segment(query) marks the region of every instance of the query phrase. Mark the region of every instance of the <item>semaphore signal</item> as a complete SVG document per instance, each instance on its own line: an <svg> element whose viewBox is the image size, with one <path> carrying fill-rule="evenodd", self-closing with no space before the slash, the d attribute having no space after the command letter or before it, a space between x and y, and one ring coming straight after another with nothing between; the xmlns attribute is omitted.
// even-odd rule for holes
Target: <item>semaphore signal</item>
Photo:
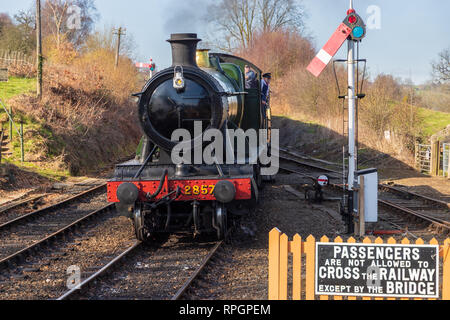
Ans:
<svg viewBox="0 0 450 320"><path fill-rule="evenodd" d="M322 49L321 49L306 69L317 78L333 58L346 40L348 43L347 60L346 60L348 72L348 94L339 97L348 100L348 148L344 153L344 159L348 158L348 176L344 180L345 192L342 205L342 213L348 227L348 233L354 233L353 217L358 217L358 222L359 232L364 231L364 217L371 217L366 221L371 221L377 218L377 208L370 208L365 204L374 202L372 198L377 196L375 186L375 195L372 195L373 183L378 184L377 171L376 169L366 172L357 172L357 146L356 142L357 128L357 113L358 99L365 97L357 93L359 72L356 66L359 61L356 57L355 51L355 45L365 37L366 33L366 26L362 18L358 15L353 7L353 1L350 0L350 7L345 18ZM359 201L359 197L363 197L367 195L366 201ZM360 188L358 179L361 178L361 188ZM360 216L359 208L363 212ZM344 160L344 169L346 165Z"/></svg>
<svg viewBox="0 0 450 320"><path fill-rule="evenodd" d="M366 36L366 26L363 20L356 12L353 8L351 2L351 7L347 12L347 16L339 26L325 45L314 58L307 68L307 70L317 77L319 76L346 40L360 41Z"/></svg>
<svg viewBox="0 0 450 320"><path fill-rule="evenodd" d="M154 63L152 57L150 60L150 63L146 63L138 62L134 65L138 68L147 69L151 70L150 71L150 78L152 77L154 72L156 69L156 64Z"/></svg>

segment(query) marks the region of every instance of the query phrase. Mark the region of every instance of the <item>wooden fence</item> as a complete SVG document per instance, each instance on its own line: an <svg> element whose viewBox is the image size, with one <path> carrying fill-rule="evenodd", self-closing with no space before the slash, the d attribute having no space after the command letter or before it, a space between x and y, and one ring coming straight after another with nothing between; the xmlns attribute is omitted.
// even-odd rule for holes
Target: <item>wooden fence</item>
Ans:
<svg viewBox="0 0 450 320"><path fill-rule="evenodd" d="M316 240L313 236L309 236L305 242L298 234L294 236L293 241L289 241L288 236L275 228L270 232L269 237L269 300L288 300L288 297L294 300L316 300L315 291L315 260ZM443 260L443 272L442 287L441 291L443 300L450 300L450 239L447 239L444 244L440 248L440 256ZM397 244L396 239L390 238L386 244ZM320 242L326 243L331 241L326 237L321 237ZM421 245L425 244L423 239L418 239L414 244ZM411 244L409 240L405 238L400 243L404 245ZM343 239L339 237L334 240L334 243L344 243ZM377 238L373 243L378 244L383 244L382 238ZM292 254L292 267L289 269L289 254ZM368 244L372 243L370 238L365 238L363 243ZM330 296L320 296L319 300L328 300ZM343 296L334 296L334 300L344 300ZM347 243L356 243L355 238L349 238ZM438 245L438 241L434 239L429 243L432 245ZM356 300L358 297L347 297L348 300ZM372 297L363 297L362 300L372 300ZM292 276L288 277L288 271L292 268ZM292 293L289 295L288 287L292 287ZM293 278L291 283L288 283L288 278ZM386 298L388 300L395 300L398 298ZM385 298L377 298L374 300L384 300ZM409 300L409 298L402 298L402 300ZM414 300L422 300L419 297Z"/></svg>
<svg viewBox="0 0 450 320"><path fill-rule="evenodd" d="M25 55L24 53L6 50L0 50L0 67L7 67L13 64L34 64L35 62L34 58L31 56Z"/></svg>

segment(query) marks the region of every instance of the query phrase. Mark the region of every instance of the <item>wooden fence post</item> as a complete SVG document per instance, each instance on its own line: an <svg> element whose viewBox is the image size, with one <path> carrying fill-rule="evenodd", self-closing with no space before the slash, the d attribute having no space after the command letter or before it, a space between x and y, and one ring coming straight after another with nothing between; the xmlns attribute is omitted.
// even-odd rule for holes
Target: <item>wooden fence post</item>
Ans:
<svg viewBox="0 0 450 320"><path fill-rule="evenodd" d="M448 239L444 242L443 251L443 280L442 295L442 299L445 300L450 300L450 239Z"/></svg>
<svg viewBox="0 0 450 320"><path fill-rule="evenodd" d="M406 238L404 238L401 242L402 245L408 245L410 244L410 240ZM411 300L408 298L402 298L399 300Z"/></svg>
<svg viewBox="0 0 450 320"><path fill-rule="evenodd" d="M281 232L275 227L269 234L269 279L268 288L269 300L279 300L279 273L280 267L279 269L280 249L280 240Z"/></svg>
<svg viewBox="0 0 450 320"><path fill-rule="evenodd" d="M302 294L302 239L297 233L294 237L292 245L293 259L293 290L292 294L293 300L301 300Z"/></svg>
<svg viewBox="0 0 450 320"><path fill-rule="evenodd" d="M323 236L320 240L320 242L324 243L328 243L329 242L329 238L325 236ZM323 295L321 297L320 295L320 300L329 300L329 296ZM315 273L315 268L314 271Z"/></svg>
<svg viewBox="0 0 450 320"><path fill-rule="evenodd" d="M350 237L347 241L347 243L356 243L356 239L352 237ZM355 300L358 298L355 296L350 296L346 299L349 300Z"/></svg>
<svg viewBox="0 0 450 320"><path fill-rule="evenodd" d="M421 238L420 238L416 240L416 245L424 245L425 243L423 239ZM421 298L415 298L415 300L424 300Z"/></svg>
<svg viewBox="0 0 450 320"><path fill-rule="evenodd" d="M343 239L341 237L337 237L336 239L335 237L334 243L343 243ZM334 300L343 300L343 296L334 296Z"/></svg>
<svg viewBox="0 0 450 320"><path fill-rule="evenodd" d="M447 166L448 170L447 171L448 179L450 179L450 147L449 149L448 164L448 168Z"/></svg>
<svg viewBox="0 0 450 320"><path fill-rule="evenodd" d="M431 151L431 175L433 176L437 176L439 175L440 163L440 143L441 142L437 141L433 143L432 142Z"/></svg>
<svg viewBox="0 0 450 320"><path fill-rule="evenodd" d="M315 243L315 239L311 234L307 239L305 250L306 256L306 300L315 300Z"/></svg>
<svg viewBox="0 0 450 320"><path fill-rule="evenodd" d="M397 244L396 240L392 237L391 237L387 240L387 244ZM396 298L390 297L391 298L387 298L387 300L396 300Z"/></svg>
<svg viewBox="0 0 450 320"><path fill-rule="evenodd" d="M419 169L420 167L418 163L419 161L419 153L418 155L419 149L419 145L417 141L415 144L415 165L416 169Z"/></svg>
<svg viewBox="0 0 450 320"><path fill-rule="evenodd" d="M383 244L384 242L382 238L378 237L377 237L374 242L376 244ZM382 297L377 297L374 299L378 301L380 300L384 300L384 298Z"/></svg>
<svg viewBox="0 0 450 320"><path fill-rule="evenodd" d="M283 234L280 238L280 244L279 249L280 250L279 257L280 255L279 262L279 272L280 276L279 281L279 300L287 300L288 286L288 268L289 240L287 235Z"/></svg>
<svg viewBox="0 0 450 320"><path fill-rule="evenodd" d="M372 244L372 242L370 238L366 237L365 237L363 241L364 244ZM362 300L372 300L372 298L370 297L362 297Z"/></svg>

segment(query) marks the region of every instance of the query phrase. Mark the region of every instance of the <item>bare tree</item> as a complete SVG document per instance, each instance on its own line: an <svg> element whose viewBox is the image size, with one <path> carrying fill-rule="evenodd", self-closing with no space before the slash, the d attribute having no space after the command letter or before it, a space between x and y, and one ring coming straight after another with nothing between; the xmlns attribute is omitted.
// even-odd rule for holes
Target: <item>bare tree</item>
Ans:
<svg viewBox="0 0 450 320"><path fill-rule="evenodd" d="M12 25L12 22L10 16L6 13L0 13L0 34L4 27Z"/></svg>
<svg viewBox="0 0 450 320"><path fill-rule="evenodd" d="M303 26L304 13L304 9L302 5L297 3L293 0L260 0L258 4L260 17L261 28L263 32L272 32L277 31L283 28L288 29L292 28L300 31Z"/></svg>
<svg viewBox="0 0 450 320"><path fill-rule="evenodd" d="M91 33L93 25L97 17L96 8L93 0L46 0L43 6L42 14L43 16L43 35L52 35L58 49L59 48L64 38L77 46L81 45L89 34ZM68 24L73 18L77 23Z"/></svg>
<svg viewBox="0 0 450 320"><path fill-rule="evenodd" d="M21 10L16 14L14 15L14 19L16 20L18 24L23 26L27 29L30 30L34 30L36 27L36 19L35 15L34 8L32 9L25 10Z"/></svg>
<svg viewBox="0 0 450 320"><path fill-rule="evenodd" d="M255 20L257 13L258 6L257 1L259 0L222 0L222 2L216 5L211 6L211 11L212 13L210 22L215 23L220 31L224 34L224 38L227 47L233 46L233 42L244 48L245 48L251 43L255 29Z"/></svg>
<svg viewBox="0 0 450 320"><path fill-rule="evenodd" d="M439 55L439 61L437 62L432 62L433 76L433 78L435 82L440 84L445 83L449 83L450 81L450 48L443 50Z"/></svg>
<svg viewBox="0 0 450 320"><path fill-rule="evenodd" d="M55 43L57 48L59 49L62 41L62 38L65 33L64 27L63 29L63 24L66 20L67 16L67 11L68 7L72 4L71 0L67 1L57 0L47 0L44 4L42 12L43 19L43 23L47 32L52 34Z"/></svg>
<svg viewBox="0 0 450 320"><path fill-rule="evenodd" d="M31 54L35 47L34 28L34 23L25 23L21 19L17 19L17 15L14 17L17 23L13 23L10 17L6 14L0 14L0 48L3 49L20 52L26 54Z"/></svg>
<svg viewBox="0 0 450 320"><path fill-rule="evenodd" d="M298 1L292 0L221 0L218 4L212 5L207 12L212 13L209 17L210 22L216 26L217 32L214 32L214 42L221 42L218 48L230 51L237 47L244 49L250 47L256 32L273 32L282 29L289 29L299 31L302 29L304 16L304 8Z"/></svg>

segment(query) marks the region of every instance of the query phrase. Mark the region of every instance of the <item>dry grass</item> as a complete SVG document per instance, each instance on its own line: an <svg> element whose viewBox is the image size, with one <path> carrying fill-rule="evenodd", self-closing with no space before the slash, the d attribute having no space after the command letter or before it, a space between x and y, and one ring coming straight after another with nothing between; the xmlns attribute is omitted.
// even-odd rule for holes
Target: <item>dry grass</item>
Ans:
<svg viewBox="0 0 450 320"><path fill-rule="evenodd" d="M119 158L134 151L141 133L137 120L137 110L130 97L132 93L137 91L138 82L137 73L129 58L121 58L119 67L114 69L114 52L100 49L82 54L71 52L74 49L68 46L57 55L54 51L44 70L44 89L42 101L38 101L34 96L24 95L15 98L10 101L14 109L27 122L25 139L33 142L27 153L27 161L31 161L51 163L56 170L68 170L73 176L115 161Z"/></svg>
<svg viewBox="0 0 450 320"><path fill-rule="evenodd" d="M25 78L32 78L36 77L36 68L34 65L28 64L11 64L8 68L9 75L12 77Z"/></svg>
<svg viewBox="0 0 450 320"><path fill-rule="evenodd" d="M274 76L272 83L272 110L275 115L286 116L305 121L319 124L339 134L343 132L343 101L338 99L338 91L332 66L328 66L318 79L307 72L306 67L314 56L315 52L310 40L290 31L282 31L273 33L256 35L252 47L235 52L258 65L266 72L271 72ZM407 96L400 85L391 76L381 75L371 83L366 82L365 91L367 95L361 102L359 106L359 117L360 121L359 136L361 144L381 152L388 153L406 162L410 162L413 154L415 140L420 138L421 119L416 109L410 107ZM346 70L342 67L337 66L337 75L341 89L341 96L346 86ZM389 141L385 139L385 131L390 131L392 137Z"/></svg>

